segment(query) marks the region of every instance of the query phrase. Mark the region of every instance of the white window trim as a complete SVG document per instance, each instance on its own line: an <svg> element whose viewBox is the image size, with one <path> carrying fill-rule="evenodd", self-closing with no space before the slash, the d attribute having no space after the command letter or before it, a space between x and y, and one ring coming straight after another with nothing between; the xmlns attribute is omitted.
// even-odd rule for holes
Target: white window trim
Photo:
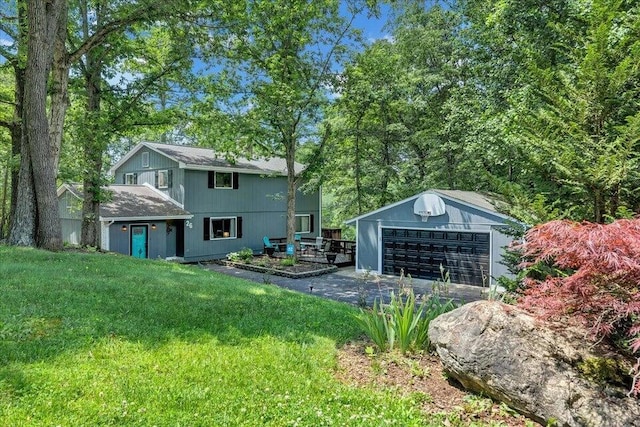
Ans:
<svg viewBox="0 0 640 427"><path fill-rule="evenodd" d="M295 233L302 234L307 234L311 233L311 215L309 214L296 214L295 216L296 218L301 217L307 217L308 219L308 223L307 221L308 227L307 231L301 231L295 230ZM296 224L297 226L297 222L296 220Z"/></svg>
<svg viewBox="0 0 640 427"><path fill-rule="evenodd" d="M226 172L214 171L214 188L217 189L228 190L232 190L233 188L233 173L231 172ZM218 174L227 174L231 176L230 185L229 187L222 187L218 186Z"/></svg>
<svg viewBox="0 0 640 427"><path fill-rule="evenodd" d="M126 173L125 176L125 184L128 185L135 185L135 173ZM129 182L130 181L132 182Z"/></svg>
<svg viewBox="0 0 640 427"><path fill-rule="evenodd" d="M146 151L142 153L142 160L141 158L143 168L148 168L149 166L149 161L150 155L148 151Z"/></svg>
<svg viewBox="0 0 640 427"><path fill-rule="evenodd" d="M222 240L237 239L237 231L238 217L211 217L209 221L210 231L210 240ZM233 220L233 235L226 237L216 237L213 228L213 220L223 220L225 219L229 219Z"/></svg>
<svg viewBox="0 0 640 427"><path fill-rule="evenodd" d="M169 178L169 171L165 169L166 170L159 170L158 173L158 188L161 189L165 189L169 188L168 184ZM160 185L160 175L163 174L165 175L164 184L165 185Z"/></svg>

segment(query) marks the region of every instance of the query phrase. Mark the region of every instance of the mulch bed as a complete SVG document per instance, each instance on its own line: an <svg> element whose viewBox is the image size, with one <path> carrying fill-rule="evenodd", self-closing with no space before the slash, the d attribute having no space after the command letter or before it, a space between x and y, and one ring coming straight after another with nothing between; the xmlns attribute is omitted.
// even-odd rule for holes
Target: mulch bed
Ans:
<svg viewBox="0 0 640 427"><path fill-rule="evenodd" d="M480 398L467 392L459 385L448 378L438 357L430 354L416 355L410 357L392 353L368 355L365 349L372 344L365 341L347 343L339 350L337 364L336 377L344 383L361 387L368 387L379 390L393 389L401 395L409 395L415 393L423 393L426 397L420 404L424 413L453 413L455 419L466 425L499 425L513 427L519 427L537 424L521 415L516 414L504 406L490 400Z"/></svg>
<svg viewBox="0 0 640 427"><path fill-rule="evenodd" d="M293 266L284 266L281 264L282 258L263 256L253 257L252 263L238 262L227 260L219 261L224 265L230 266L251 271L291 278L303 278L316 276L333 272L337 270L336 265L331 265L318 263L308 262L300 260Z"/></svg>

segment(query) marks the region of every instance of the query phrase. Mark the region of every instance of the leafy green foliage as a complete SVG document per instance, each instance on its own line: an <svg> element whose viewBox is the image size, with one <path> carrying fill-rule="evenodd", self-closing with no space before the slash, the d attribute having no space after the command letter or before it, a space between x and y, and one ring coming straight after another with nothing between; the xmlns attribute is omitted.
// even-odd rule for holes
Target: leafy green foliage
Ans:
<svg viewBox="0 0 640 427"><path fill-rule="evenodd" d="M227 258L231 261L237 262L241 261L247 263L251 262L254 256L252 249L246 247L242 247L239 251L227 254Z"/></svg>
<svg viewBox="0 0 640 427"><path fill-rule="evenodd" d="M412 288L404 294L391 292L389 304L379 303L376 298L372 310L360 310L360 315L356 317L358 323L378 348L382 352L398 349L403 354L412 351L420 351L429 348L428 328L431 321L440 315L456 308L452 300L443 302L439 297L433 296L427 297L419 304Z"/></svg>
<svg viewBox="0 0 640 427"><path fill-rule="evenodd" d="M560 218L606 222L632 215L640 206L636 189L640 183L638 164L638 87L634 83L640 78L638 41L640 14L636 3L607 0L590 2L552 1L541 7L537 2L469 1L453 3L449 9L415 2L397 2L391 27L393 43L381 39L369 45L345 70L338 99L326 113L325 127L331 129L330 156L325 155L329 170L323 178L331 196L328 208L333 225L429 188L449 188L490 192L503 195L510 205L509 214L530 225Z"/></svg>
<svg viewBox="0 0 640 427"><path fill-rule="evenodd" d="M285 258L284 257L281 261L280 259L280 265L283 266L294 266L296 263L296 259L293 257L289 257Z"/></svg>
<svg viewBox="0 0 640 427"><path fill-rule="evenodd" d="M376 299L374 302L373 307L371 311L365 311L361 309L360 315L356 317L358 323L369 337L379 349L381 351L386 351L393 348L395 341L395 332L392 327L390 317L385 313L384 308Z"/></svg>

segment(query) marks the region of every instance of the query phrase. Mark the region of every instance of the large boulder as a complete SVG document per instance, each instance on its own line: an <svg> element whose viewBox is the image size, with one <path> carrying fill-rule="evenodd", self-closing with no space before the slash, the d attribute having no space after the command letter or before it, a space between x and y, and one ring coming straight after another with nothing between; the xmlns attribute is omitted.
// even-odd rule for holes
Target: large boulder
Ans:
<svg viewBox="0 0 640 427"><path fill-rule="evenodd" d="M626 397L626 391L623 387L599 384L585 374L594 361L612 361L595 352L585 339L585 331L571 328L553 329L515 307L492 301L477 301L440 316L431 322L429 336L446 370L466 388L492 397L505 403L529 417L543 424L552 423L562 426L640 426L640 399Z"/></svg>

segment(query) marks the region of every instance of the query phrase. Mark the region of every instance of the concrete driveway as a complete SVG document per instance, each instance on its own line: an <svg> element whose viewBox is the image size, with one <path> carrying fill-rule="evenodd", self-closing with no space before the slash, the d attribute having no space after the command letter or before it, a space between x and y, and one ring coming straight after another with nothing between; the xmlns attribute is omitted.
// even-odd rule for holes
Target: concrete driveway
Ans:
<svg viewBox="0 0 640 427"><path fill-rule="evenodd" d="M397 293L402 284L399 277L373 274L356 273L354 267L343 267L332 273L308 278L294 279L254 272L213 263L202 266L210 270L259 283L269 283L292 290L310 294L356 305L366 301L367 306L372 306L375 298L388 301L391 290ZM466 303L486 298L488 289L477 286L450 284L447 289L440 289L440 297ZM434 285L433 281L418 279L410 279L404 278L404 286L411 286L417 295L428 295L432 293Z"/></svg>

